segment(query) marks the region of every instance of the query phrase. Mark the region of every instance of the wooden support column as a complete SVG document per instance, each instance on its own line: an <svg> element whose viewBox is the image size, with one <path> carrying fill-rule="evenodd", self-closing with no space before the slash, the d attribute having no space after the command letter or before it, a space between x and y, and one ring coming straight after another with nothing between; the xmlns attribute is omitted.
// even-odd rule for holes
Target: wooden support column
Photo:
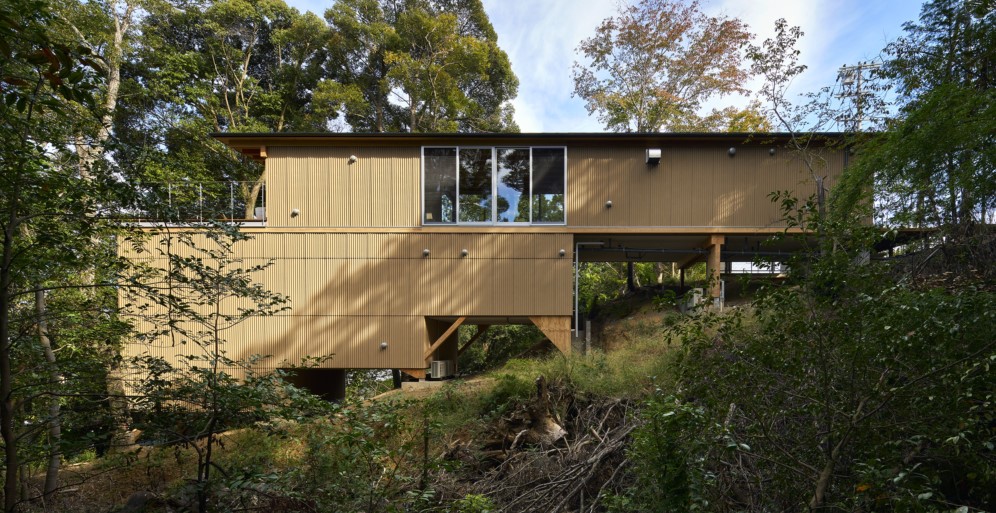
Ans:
<svg viewBox="0 0 996 513"><path fill-rule="evenodd" d="M571 354L571 316L535 316L529 318L540 330L563 354Z"/></svg>
<svg viewBox="0 0 996 513"><path fill-rule="evenodd" d="M725 236L719 235L711 235L707 265L709 282L710 296L713 300L714 306L719 306L719 301L721 294L720 272L721 268L721 248L725 241Z"/></svg>

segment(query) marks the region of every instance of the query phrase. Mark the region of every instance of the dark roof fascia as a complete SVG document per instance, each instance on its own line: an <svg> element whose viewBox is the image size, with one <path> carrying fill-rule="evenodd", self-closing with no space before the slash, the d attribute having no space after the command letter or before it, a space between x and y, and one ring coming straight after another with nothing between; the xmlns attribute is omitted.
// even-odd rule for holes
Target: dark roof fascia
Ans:
<svg viewBox="0 0 996 513"><path fill-rule="evenodd" d="M813 137L817 140L843 142L848 134L840 132L823 132L792 134L779 132L769 133L678 133L663 133L435 133L431 134L417 133L211 133L210 136L237 150L267 146L330 146L353 145L392 146L424 146L458 144L497 144L608 145L693 144L705 144L721 142L758 145L788 143L794 136Z"/></svg>

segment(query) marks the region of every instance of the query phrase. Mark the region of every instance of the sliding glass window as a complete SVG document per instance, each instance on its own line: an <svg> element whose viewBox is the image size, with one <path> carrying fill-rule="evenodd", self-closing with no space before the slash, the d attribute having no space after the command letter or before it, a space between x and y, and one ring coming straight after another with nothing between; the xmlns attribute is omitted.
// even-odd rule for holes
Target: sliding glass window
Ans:
<svg viewBox="0 0 996 513"><path fill-rule="evenodd" d="M563 148L533 148L532 153L532 223L565 223L565 157Z"/></svg>
<svg viewBox="0 0 996 513"><path fill-rule="evenodd" d="M423 149L423 222L427 224L561 224L565 223L566 152L564 147L542 148L516 147L428 147Z"/></svg>
<svg viewBox="0 0 996 513"><path fill-rule="evenodd" d="M458 186L459 204L458 216L461 223L492 223L493 152L492 148L459 148L459 182Z"/></svg>
<svg viewBox="0 0 996 513"><path fill-rule="evenodd" d="M496 219L498 223L528 223L530 219L530 205L529 201L530 191L530 148L497 148L497 214Z"/></svg>
<svg viewBox="0 0 996 513"><path fill-rule="evenodd" d="M428 223L456 223L457 170L457 148L425 148L423 160L424 170L423 187L424 215L423 222Z"/></svg>

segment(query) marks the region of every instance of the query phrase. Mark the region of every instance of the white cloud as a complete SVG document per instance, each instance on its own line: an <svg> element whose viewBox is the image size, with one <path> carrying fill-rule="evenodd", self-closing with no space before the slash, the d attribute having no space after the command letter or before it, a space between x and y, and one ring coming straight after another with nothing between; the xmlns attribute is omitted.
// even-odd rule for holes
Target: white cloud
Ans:
<svg viewBox="0 0 996 513"><path fill-rule="evenodd" d="M573 91L571 67L575 59L574 50L581 40L591 35L598 23L615 12L615 3L604 0L551 0L530 2L514 0L484 0L484 6L499 36L499 45L509 54L514 70L520 81L519 95L515 102L516 117L523 132L599 131L600 127L596 120L587 116L582 100L570 97Z"/></svg>

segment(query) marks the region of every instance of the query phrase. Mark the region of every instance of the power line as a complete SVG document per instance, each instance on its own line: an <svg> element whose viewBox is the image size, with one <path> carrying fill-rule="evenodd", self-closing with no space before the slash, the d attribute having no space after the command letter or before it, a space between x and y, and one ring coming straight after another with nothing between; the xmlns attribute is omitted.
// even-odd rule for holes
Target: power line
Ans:
<svg viewBox="0 0 996 513"><path fill-rule="evenodd" d="M848 131L861 131L864 119L865 104L869 94L866 90L866 83L869 79L865 77L866 72L871 72L880 68L882 63L870 62L859 62L858 64L849 66L845 65L839 69L837 79L841 84L841 92L836 96L841 99L850 98L856 115L849 118L839 118L843 122L849 122Z"/></svg>

